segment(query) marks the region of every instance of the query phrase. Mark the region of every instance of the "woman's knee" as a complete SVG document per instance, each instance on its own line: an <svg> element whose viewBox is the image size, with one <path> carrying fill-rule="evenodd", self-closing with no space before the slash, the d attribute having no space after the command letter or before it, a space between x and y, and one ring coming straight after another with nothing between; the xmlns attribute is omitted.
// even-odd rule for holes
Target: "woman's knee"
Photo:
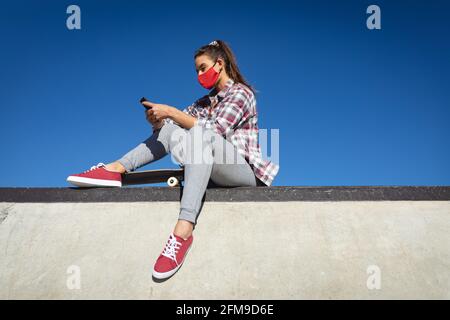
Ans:
<svg viewBox="0 0 450 320"><path fill-rule="evenodd" d="M256 178L253 172L249 166L245 164L217 164L215 163L213 167L211 175L211 179L216 185L221 186L227 187L248 186L257 186Z"/></svg>

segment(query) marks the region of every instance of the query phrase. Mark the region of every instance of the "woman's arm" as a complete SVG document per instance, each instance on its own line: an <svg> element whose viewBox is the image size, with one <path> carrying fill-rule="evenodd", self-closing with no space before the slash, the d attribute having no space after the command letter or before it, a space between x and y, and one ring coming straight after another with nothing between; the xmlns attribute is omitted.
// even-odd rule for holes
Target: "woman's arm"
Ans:
<svg viewBox="0 0 450 320"><path fill-rule="evenodd" d="M197 118L187 114L184 112L176 108L172 107L171 108L168 117L177 123L182 127L188 129L189 129L196 125L197 119Z"/></svg>

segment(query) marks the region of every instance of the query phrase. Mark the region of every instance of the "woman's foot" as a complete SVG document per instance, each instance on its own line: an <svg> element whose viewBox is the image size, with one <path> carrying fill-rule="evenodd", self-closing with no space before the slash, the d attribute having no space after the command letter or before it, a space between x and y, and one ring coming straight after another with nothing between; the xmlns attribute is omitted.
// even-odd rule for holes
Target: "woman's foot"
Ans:
<svg viewBox="0 0 450 320"><path fill-rule="evenodd" d="M114 171L110 171L106 164L100 163L95 166L93 166L88 170L84 171L83 173L75 174L68 176L67 181L72 184L79 187L122 187L122 179L121 172Z"/></svg>
<svg viewBox="0 0 450 320"><path fill-rule="evenodd" d="M177 221L174 231L170 234L169 239L163 251L156 261L153 271L153 277L160 279L165 279L173 275L181 266L193 241L193 237L192 233L194 224L189 221L181 219Z"/></svg>
<svg viewBox="0 0 450 320"><path fill-rule="evenodd" d="M154 278L162 280L168 278L178 271L184 261L193 241L193 237L192 235L188 238L186 240L178 236L173 233L171 233L165 247L163 251L158 258L154 266L152 274Z"/></svg>
<svg viewBox="0 0 450 320"><path fill-rule="evenodd" d="M123 173L127 172L126 171L125 167L119 162L116 161L105 165L105 169L109 171Z"/></svg>

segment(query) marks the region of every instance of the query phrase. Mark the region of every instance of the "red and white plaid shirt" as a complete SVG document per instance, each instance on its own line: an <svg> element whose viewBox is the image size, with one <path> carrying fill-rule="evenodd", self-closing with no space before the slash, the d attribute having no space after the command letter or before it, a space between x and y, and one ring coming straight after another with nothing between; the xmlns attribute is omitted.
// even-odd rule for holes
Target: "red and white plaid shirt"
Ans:
<svg viewBox="0 0 450 320"><path fill-rule="evenodd" d="M249 163L257 178L267 185L270 186L279 170L279 166L273 162L263 159L258 141L258 120L256 106L256 100L253 93L248 87L241 83L236 83L231 79L226 82L225 87L217 93L215 89L211 90L209 94L202 97L186 108L182 111L198 119L197 124L208 129L212 129L229 141L235 146L237 150L245 159Z"/></svg>

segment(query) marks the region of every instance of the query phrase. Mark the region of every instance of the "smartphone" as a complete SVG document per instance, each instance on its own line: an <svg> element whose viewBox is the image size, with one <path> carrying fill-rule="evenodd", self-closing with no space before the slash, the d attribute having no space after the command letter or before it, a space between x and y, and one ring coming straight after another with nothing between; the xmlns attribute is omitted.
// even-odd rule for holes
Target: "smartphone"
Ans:
<svg viewBox="0 0 450 320"><path fill-rule="evenodd" d="M143 102L148 101L145 97L142 97L140 100L140 102L143 106L145 108L148 110L149 109L151 109L151 107L146 106L142 104Z"/></svg>

